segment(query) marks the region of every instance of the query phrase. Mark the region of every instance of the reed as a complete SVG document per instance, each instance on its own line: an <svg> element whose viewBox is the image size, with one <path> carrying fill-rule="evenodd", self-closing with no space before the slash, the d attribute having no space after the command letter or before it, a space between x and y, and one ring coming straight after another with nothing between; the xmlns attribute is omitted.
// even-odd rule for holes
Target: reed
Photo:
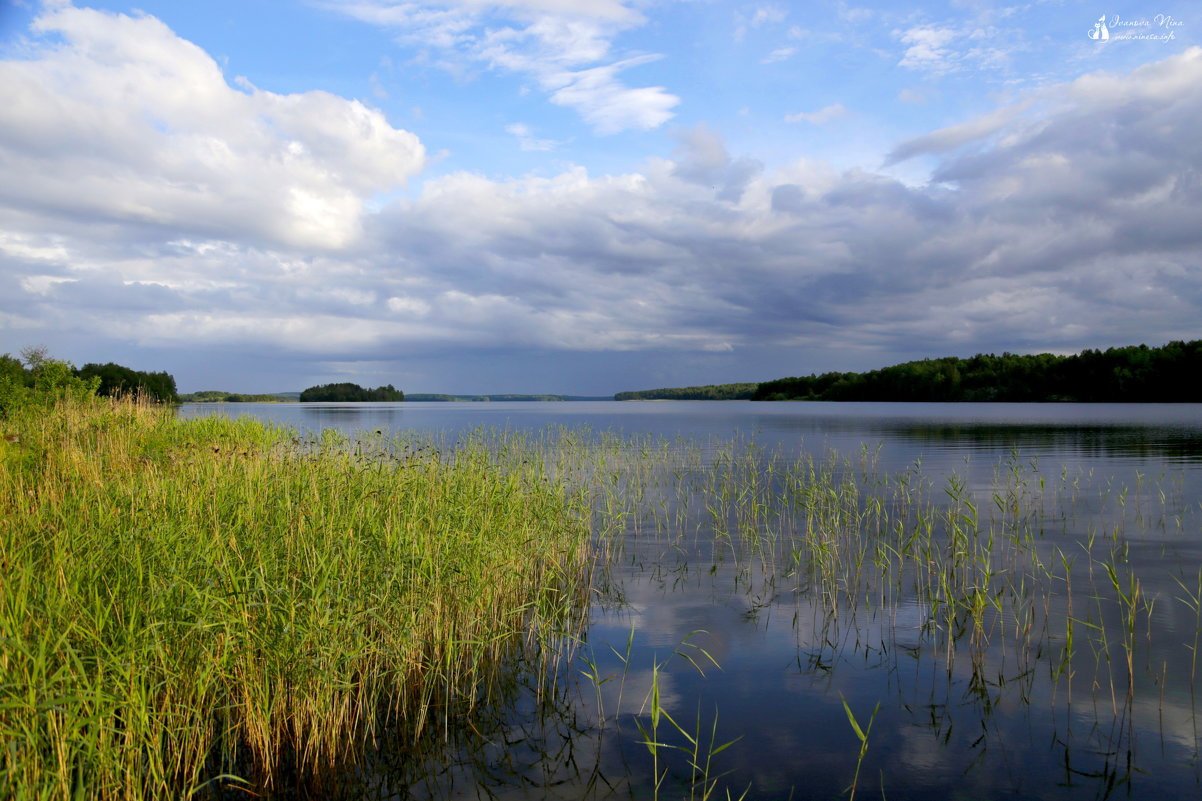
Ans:
<svg viewBox="0 0 1202 801"><path fill-rule="evenodd" d="M813 616L798 647L801 669L826 674L849 662L881 659L889 674L903 675L911 657L944 677L944 704L971 698L983 732L998 705L1021 709L1037 703L1051 703L1053 719L1068 726L1092 712L1092 731L1110 734L1097 742L1098 752L1116 756L1095 772L1108 782L1135 768L1135 708L1165 704L1166 694L1193 693L1201 613L1196 575L1175 576L1174 536L1188 554L1200 511L1181 491L1182 477L1135 475L1132 485L1066 467L1048 475L1039 461L1013 450L981 484L955 473L935 482L917 465L893 475L878 474L869 448L850 459L836 454L785 456L737 441L631 449L611 443L615 473L634 476L627 466L637 461L642 501L627 503L619 495L605 501L623 508L612 535L639 558L623 567L630 582L650 581L670 591L665 575L704 584L718 603L742 599L748 619L780 612L782 591L794 600L793 620ZM664 729L653 717L639 733L659 751L651 753L653 774L663 776ZM1161 541L1162 562L1134 559L1133 544ZM898 612L917 608L927 611L916 632L905 632ZM1191 622L1186 637L1165 624L1180 616ZM920 707L899 688L893 707ZM1055 741L1074 742L1071 729L1049 734ZM606 585L622 595L622 577L612 575ZM1173 665L1184 665L1173 683Z"/></svg>
<svg viewBox="0 0 1202 801"><path fill-rule="evenodd" d="M354 762L381 730L410 740L447 731L497 692L497 667L518 650L537 648L539 638L576 627L592 564L585 501L550 478L536 443L518 437L470 437L450 449L442 442L382 438L356 443L329 431L312 440L262 423L213 417L179 422L170 411L132 402L63 401L52 409L12 409L3 426L19 437L0 464L0 798L180 798L238 784L261 796L296 786L316 787Z"/></svg>

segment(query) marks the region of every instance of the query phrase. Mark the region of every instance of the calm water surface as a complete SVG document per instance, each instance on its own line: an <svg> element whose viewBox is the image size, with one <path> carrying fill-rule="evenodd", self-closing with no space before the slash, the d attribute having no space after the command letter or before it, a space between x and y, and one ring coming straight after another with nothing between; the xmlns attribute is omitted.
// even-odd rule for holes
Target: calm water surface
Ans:
<svg viewBox="0 0 1202 801"><path fill-rule="evenodd" d="M882 446L883 466L904 466L919 457L942 468L970 454L990 455L1018 447L1029 455L1073 460L1098 457L1147 458L1158 464L1198 463L1202 458L1202 404L779 403L721 402L588 402L422 403L238 404L188 404L181 407L181 417L209 414L248 415L309 431L335 427L349 434L380 429L454 433L485 427L538 431L550 426L586 427L599 431L702 438L739 436L756 438L767 444L812 451L830 448L853 453L864 443Z"/></svg>
<svg viewBox="0 0 1202 801"><path fill-rule="evenodd" d="M705 798L847 798L858 769L855 798L922 799L1033 798L1202 798L1197 695L1202 686L1194 654L1202 615L1202 405L1177 405L579 402L575 403L245 404L184 406L180 415L247 414L311 431L461 433L482 427L537 432L557 425L635 438L629 461L641 463L637 478L615 475L609 511L598 511L598 525L624 533L594 591L585 641L560 671L560 685L540 702L519 693L503 719L484 721L449 753L440 753L435 779L389 779L383 769L371 784L380 798ZM865 757L848 712L868 734ZM652 715L653 699L680 725ZM706 778L692 768L712 752ZM648 436L673 443L649 449ZM647 740L664 744L653 759Z"/></svg>

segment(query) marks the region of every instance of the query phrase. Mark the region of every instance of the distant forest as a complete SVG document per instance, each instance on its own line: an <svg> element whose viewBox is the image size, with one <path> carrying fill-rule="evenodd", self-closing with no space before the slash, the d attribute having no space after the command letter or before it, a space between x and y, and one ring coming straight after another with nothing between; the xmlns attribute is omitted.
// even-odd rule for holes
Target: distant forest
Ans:
<svg viewBox="0 0 1202 801"><path fill-rule="evenodd" d="M366 389L354 383L334 383L311 387L302 391L299 397L299 402L391 402L404 401L405 397L403 392L394 388L391 384L372 389Z"/></svg>
<svg viewBox="0 0 1202 801"><path fill-rule="evenodd" d="M747 400L752 398L759 385L755 383L735 383L731 384L698 386L679 388L664 388L640 391L630 391L617 393L613 398L618 401L639 400Z"/></svg>
<svg viewBox="0 0 1202 801"><path fill-rule="evenodd" d="M978 401L1023 402L1065 401L1088 402L1202 402L1202 340L1170 342L1162 347L1134 346L1086 351L1073 355L979 354L970 358L945 357L904 363L864 373L828 373L762 382L751 396L752 400L886 401Z"/></svg>
<svg viewBox="0 0 1202 801"><path fill-rule="evenodd" d="M251 402L260 403L283 402L296 402L300 393L277 393L257 394L237 393L215 390L208 390L192 393L180 394L180 403L228 403Z"/></svg>

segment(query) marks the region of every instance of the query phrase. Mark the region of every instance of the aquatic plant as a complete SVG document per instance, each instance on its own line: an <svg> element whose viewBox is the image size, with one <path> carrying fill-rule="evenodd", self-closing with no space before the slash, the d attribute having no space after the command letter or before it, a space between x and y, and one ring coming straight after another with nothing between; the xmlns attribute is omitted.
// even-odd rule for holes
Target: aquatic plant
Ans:
<svg viewBox="0 0 1202 801"><path fill-rule="evenodd" d="M584 506L549 480L529 442L468 439L451 448L418 439L354 442L328 431L315 439L253 421L212 417L182 422L160 408L108 399L67 399L50 409L12 409L4 427L20 434L0 467L0 797L177 798L240 784L260 795L291 787L321 787L353 764L381 733L411 742L447 733L499 691L498 668L550 630L572 631L588 581L590 552Z"/></svg>
<svg viewBox="0 0 1202 801"><path fill-rule="evenodd" d="M919 463L897 473L879 473L868 447L857 456L768 453L754 442L733 442L611 444L615 474L602 485L601 503L616 513L603 516L625 557L605 567L603 608L616 618L637 585L711 593L716 607L743 601L748 622L792 608L801 670L821 675L862 670L865 663L891 676L927 665L930 677L909 690L902 682L879 704L891 709L942 708L946 717L932 716L932 735L939 742L952 731L951 708L968 702L980 719L959 722L988 734L990 720L1000 706L1049 717L1058 728L1047 735L1092 768L1073 767L1073 776L1113 787L1138 773L1136 709L1164 708L1175 695L1194 692L1200 614L1196 578L1177 575L1176 548L1193 553L1189 532L1198 530L1198 510L1181 491L1181 477L1171 473L1154 479L1137 472L1133 484L1097 478L1090 469L1047 474L1038 460L1011 449L995 465L991 483L966 463L964 472L930 477ZM1158 542L1161 558L1134 560L1131 550ZM1184 637L1165 622L1181 617L1192 622ZM1072 721L1085 717L1088 740L1073 735ZM863 751L849 779L857 787ZM749 777L736 767L731 775L737 785ZM738 744L725 754L737 766ZM637 499L624 488L638 480Z"/></svg>

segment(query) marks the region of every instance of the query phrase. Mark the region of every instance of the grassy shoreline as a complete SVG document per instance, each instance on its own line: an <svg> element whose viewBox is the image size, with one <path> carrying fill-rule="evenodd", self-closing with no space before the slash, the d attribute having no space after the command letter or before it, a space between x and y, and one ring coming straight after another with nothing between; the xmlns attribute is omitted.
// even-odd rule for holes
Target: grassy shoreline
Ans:
<svg viewBox="0 0 1202 801"><path fill-rule="evenodd" d="M381 725L415 740L425 731L453 725L450 711L486 700L499 662L538 630L568 626L590 572L589 532L583 506L548 477L523 440L461 442L450 454L429 444L353 443L329 432L317 441L302 441L291 430L218 417L179 421L168 409L98 399L11 410L4 429L20 439L6 444L0 463L0 740L0 797L177 798L236 782L270 795L284 782L309 783L353 763Z"/></svg>

